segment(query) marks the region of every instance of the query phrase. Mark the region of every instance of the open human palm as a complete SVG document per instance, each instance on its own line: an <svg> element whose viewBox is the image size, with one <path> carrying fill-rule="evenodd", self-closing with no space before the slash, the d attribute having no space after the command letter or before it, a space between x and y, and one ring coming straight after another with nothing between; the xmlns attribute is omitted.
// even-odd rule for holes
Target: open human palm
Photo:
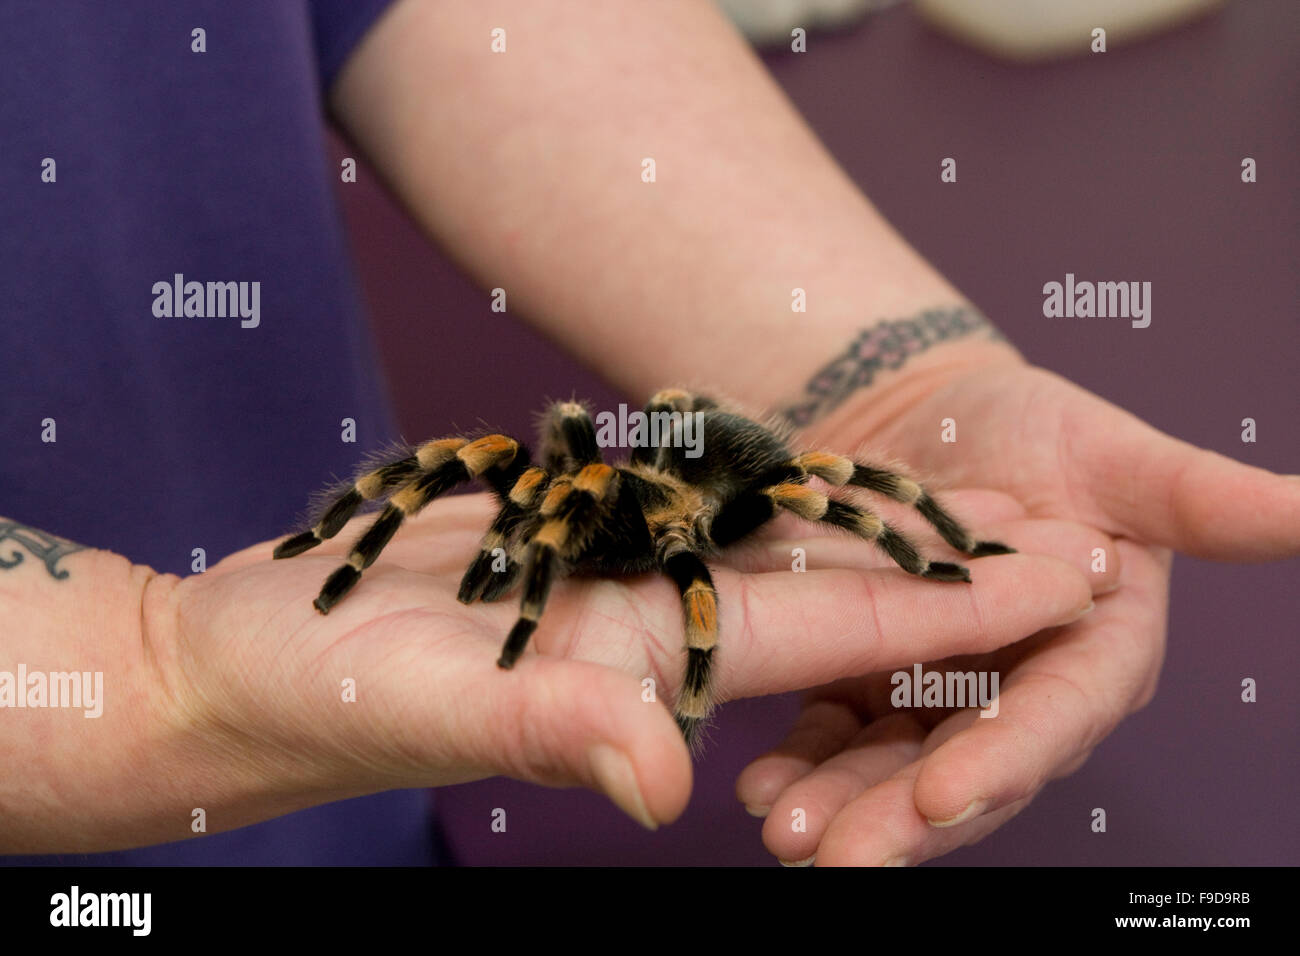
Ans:
<svg viewBox="0 0 1300 956"><path fill-rule="evenodd" d="M273 561L269 541L230 556L201 575L170 583L167 595L166 681L204 735L278 773L297 806L388 788L443 785L499 774L551 785L582 784L602 791L646 826L674 820L686 805L691 785L691 761L666 705L678 690L683 637L680 598L669 580L654 574L618 579L570 579L556 587L529 651L511 672L496 667L501 645L518 611L516 594L493 604L461 605L455 598L458 581L494 511L487 494L441 498L407 523L351 594L326 617L316 613L311 600L369 519L359 518L319 549L289 561ZM766 534L729 552L713 566L720 597L719 691L724 699L807 688L847 674L863 674L924 654L990 651L1035 630L1074 618L1091 598L1085 573L1055 557L1022 553L978 560L974 585L939 583L905 574L863 542L782 519ZM952 506L992 514L1009 510L1004 496L953 494ZM791 574L791 551L816 539L820 565L806 574ZM1008 530L1028 538L1033 529L1012 522Z"/></svg>

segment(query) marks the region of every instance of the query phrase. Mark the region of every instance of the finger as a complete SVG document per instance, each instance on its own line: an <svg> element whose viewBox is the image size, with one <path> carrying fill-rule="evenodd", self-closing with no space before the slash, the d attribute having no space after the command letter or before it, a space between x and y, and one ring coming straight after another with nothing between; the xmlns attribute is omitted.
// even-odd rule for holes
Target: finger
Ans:
<svg viewBox="0 0 1300 956"><path fill-rule="evenodd" d="M1088 402L1070 408L1062 427L1071 435L1072 457L1086 476L1086 487L1102 512L1116 522L1125 535L1204 558L1240 561L1267 561L1300 554L1300 478L1277 475L1167 436L1134 416L1091 395Z"/></svg>
<svg viewBox="0 0 1300 956"><path fill-rule="evenodd" d="M1014 544L1018 552L1053 556L1075 567L1089 580L1094 596L1115 590L1119 585L1121 560L1114 538L1093 527L1075 522L1053 519L1026 519L992 523L984 530L994 539ZM974 568L983 566L977 562Z"/></svg>
<svg viewBox="0 0 1300 956"><path fill-rule="evenodd" d="M1035 555L1015 554L980 559L971 584L936 583L893 569L874 571L838 570L742 575L721 568L716 575L722 640L715 664L722 698L770 694L820 685L841 678L957 654L978 653L1004 646L1042 629L1076 619L1092 605L1091 585L1080 572L1056 558Z"/></svg>
<svg viewBox="0 0 1300 956"><path fill-rule="evenodd" d="M1150 699L1163 656L1167 568L1149 550L1121 539L1118 543L1124 564L1124 587L1098 601L1093 612L1034 649L1015 665L996 702L996 716L976 718L971 710L951 716L948 721L962 727L928 756L916 782L916 808L937 827L957 825L1026 799L1092 749L1124 717Z"/></svg>
<svg viewBox="0 0 1300 956"><path fill-rule="evenodd" d="M862 722L852 708L836 701L813 701L804 707L790 731L780 745L750 763L737 778L736 794L752 815L763 817L769 813L774 802L789 786L844 749L864 727Z"/></svg>
<svg viewBox="0 0 1300 956"><path fill-rule="evenodd" d="M978 842L1017 815L1031 803L1035 794L966 822L944 829L937 829L927 824L924 829L918 827L910 852L903 857L904 865L916 865Z"/></svg>
<svg viewBox="0 0 1300 956"><path fill-rule="evenodd" d="M963 723L977 718L975 711L962 711L927 734L909 761L895 767L891 773L868 778L869 784L840 807L821 836L816 852L816 864L820 866L835 865L897 866L912 865L957 845L954 840L973 836L974 827L987 825L991 819L1003 820L1015 812L1005 810L989 814L975 824L967 824L947 830L937 830L921 817L916 808L913 794L916 779L929 755L952 735L959 733ZM820 772L820 768L796 784L796 788L811 786ZM910 720L923 733L913 714L882 718L878 723L898 719ZM852 751L847 751L837 759L853 760Z"/></svg>
<svg viewBox="0 0 1300 956"><path fill-rule="evenodd" d="M914 780L927 761L919 760L901 769L891 778L869 789L841 809L823 835L816 852L816 866L911 866L980 840L1022 810L1031 800L1025 799L948 830L934 829L916 809L913 800Z"/></svg>
<svg viewBox="0 0 1300 956"><path fill-rule="evenodd" d="M896 714L871 723L852 738L845 749L822 762L808 774L785 789L775 801L763 829L763 841L769 851L788 864L807 864L817 853L822 837L841 810L865 791L917 759L921 751L926 732L907 715Z"/></svg>
<svg viewBox="0 0 1300 956"><path fill-rule="evenodd" d="M909 865L949 849L955 839L977 839L1019 808L1009 808L990 814L977 823L942 832L933 828L918 814L913 797L914 782L928 754L957 728L939 727L927 736L910 714L895 714L875 722L862 733L862 745L848 748L802 778L778 798L764 830L765 845L776 854L804 853L797 862L821 865ZM787 837L782 831L788 809L810 804L817 814L808 816L808 832L819 835L815 847L803 839ZM875 727L892 728L877 741L866 739Z"/></svg>

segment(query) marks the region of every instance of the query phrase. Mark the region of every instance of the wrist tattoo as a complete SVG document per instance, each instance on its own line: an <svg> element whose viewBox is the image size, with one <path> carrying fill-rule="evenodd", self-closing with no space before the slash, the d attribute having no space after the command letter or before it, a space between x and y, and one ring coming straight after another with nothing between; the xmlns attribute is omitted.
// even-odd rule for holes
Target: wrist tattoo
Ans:
<svg viewBox="0 0 1300 956"><path fill-rule="evenodd" d="M65 569L56 568L58 561L68 555L85 549L84 546L14 521L0 520L0 571L15 567L24 561L25 555L14 546L20 545L45 564L46 569L53 578L60 580L66 579L70 573ZM12 550L6 558L5 552Z"/></svg>
<svg viewBox="0 0 1300 956"><path fill-rule="evenodd" d="M973 307L963 305L927 310L912 318L883 320L858 334L843 353L817 372L806 385L802 396L796 401L781 408L779 414L795 427L802 428L822 418L845 401L853 392L870 387L882 372L899 369L912 356L942 342L982 334L990 341L1006 341L994 326Z"/></svg>

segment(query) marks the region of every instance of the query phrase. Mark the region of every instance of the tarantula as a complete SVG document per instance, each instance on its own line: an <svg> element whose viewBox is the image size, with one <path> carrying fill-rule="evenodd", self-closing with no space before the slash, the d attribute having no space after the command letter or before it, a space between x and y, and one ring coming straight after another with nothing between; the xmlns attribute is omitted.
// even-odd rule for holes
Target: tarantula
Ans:
<svg viewBox="0 0 1300 956"><path fill-rule="evenodd" d="M554 581L568 572L628 574L659 569L672 579L680 593L685 621L686 670L673 714L685 738L692 747L710 711L712 656L718 642L717 595L705 560L758 528L783 510L840 528L874 543L907 572L939 581L971 581L966 567L928 560L899 532L867 509L830 497L807 483L813 475L833 486L856 486L913 506L953 548L973 557L1013 552L998 542L976 540L917 483L905 476L824 451L792 452L786 427L758 422L708 398L673 389L656 394L644 409L645 420L661 425L659 443L634 448L626 465L603 463L596 429L588 410L578 402L555 402L544 415L541 428L541 464L534 464L524 443L503 434L437 439L368 466L326 509L313 528L285 539L274 551L275 558L293 557L334 536L365 502L387 498L387 505L355 544L344 563L327 578L313 606L324 615L350 591L408 517L460 483L481 478L501 505L459 587L459 601L498 600L522 577L521 613L505 642L497 666L512 669L535 630ZM702 428L700 448L694 458L680 439L687 414Z"/></svg>

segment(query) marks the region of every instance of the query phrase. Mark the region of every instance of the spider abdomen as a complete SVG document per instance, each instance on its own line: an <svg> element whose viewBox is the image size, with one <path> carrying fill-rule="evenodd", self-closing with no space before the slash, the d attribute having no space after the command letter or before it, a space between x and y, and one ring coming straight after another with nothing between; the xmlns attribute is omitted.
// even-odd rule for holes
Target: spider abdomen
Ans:
<svg viewBox="0 0 1300 956"><path fill-rule="evenodd" d="M731 412L714 408L702 412L702 454L692 458L684 444L660 449L660 467L679 476L689 484L706 491L720 501L730 501L762 477L773 483L800 474L791 465L792 453L785 440L771 429L753 420Z"/></svg>

